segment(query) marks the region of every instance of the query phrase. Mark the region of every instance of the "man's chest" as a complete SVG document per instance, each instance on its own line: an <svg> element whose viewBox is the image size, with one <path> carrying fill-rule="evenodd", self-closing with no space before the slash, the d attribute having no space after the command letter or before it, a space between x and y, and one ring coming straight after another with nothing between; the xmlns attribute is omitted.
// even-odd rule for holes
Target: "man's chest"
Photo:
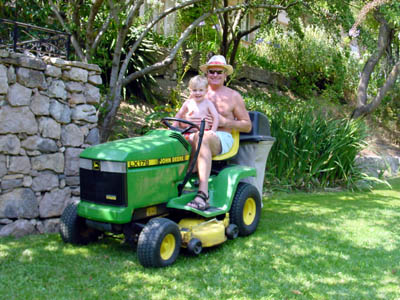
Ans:
<svg viewBox="0 0 400 300"><path fill-rule="evenodd" d="M223 115L224 116L228 116L232 115L233 109L234 109L232 103L229 102L228 99L216 97L213 98L215 99L209 99L212 101L216 108L219 114Z"/></svg>

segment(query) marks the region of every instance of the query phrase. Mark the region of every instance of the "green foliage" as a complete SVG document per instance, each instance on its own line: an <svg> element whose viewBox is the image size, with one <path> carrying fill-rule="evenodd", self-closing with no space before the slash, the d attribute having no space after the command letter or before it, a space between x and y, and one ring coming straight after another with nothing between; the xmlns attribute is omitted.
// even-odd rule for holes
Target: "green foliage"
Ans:
<svg viewBox="0 0 400 300"><path fill-rule="evenodd" d="M276 29L260 34L259 41L251 50L254 54L249 56L253 65L280 73L290 79L292 83L290 88L300 96L307 97L315 91L320 93L325 92L330 99L344 99L344 91L353 91L357 83L357 73L359 70L359 66L357 62L349 52L346 47L342 47L338 40L329 37L325 31L315 27L309 26L303 28L304 37L286 32Z"/></svg>
<svg viewBox="0 0 400 300"><path fill-rule="evenodd" d="M153 40L153 35L148 35L142 42L129 62L127 70L127 74L130 74L156 62L157 57L161 55L160 49ZM158 103L156 96L152 92L152 88L155 84L155 80L151 74L147 74L138 78L125 87L124 94L124 98L129 102L133 102L138 98L143 100L150 104L154 104ZM102 77L104 83L108 83L110 78L112 65L113 52L116 40L116 32L112 31L105 36L100 44L92 61L92 63L98 64L103 71ZM130 47L134 44L142 29L143 28L139 25L131 27L122 53L121 60L123 60Z"/></svg>
<svg viewBox="0 0 400 300"><path fill-rule="evenodd" d="M59 26L53 17L53 13L50 8L47 4L48 1L40 0L30 1L32 0L2 0L0 3L0 18L3 18L34 25L54 29L59 29Z"/></svg>
<svg viewBox="0 0 400 300"><path fill-rule="evenodd" d="M206 61L208 53L212 52L217 53L219 49L220 37L217 28L218 20L216 16L214 16L207 19L198 26L194 30L186 40L184 48L192 50L191 51L190 55L202 63ZM210 9L210 3L206 1L197 3L190 7L178 12L177 20L178 26L178 34L205 12Z"/></svg>
<svg viewBox="0 0 400 300"><path fill-rule="evenodd" d="M348 188L355 188L362 175L355 165L354 160L359 151L365 146L366 128L361 121L333 118L322 112L312 104L281 97L276 97L272 99L267 99L261 95L246 98L248 110L256 110L264 112L270 118L271 134L277 139L268 158L266 179L272 184L291 189L298 189L311 190L315 188L342 186Z"/></svg>

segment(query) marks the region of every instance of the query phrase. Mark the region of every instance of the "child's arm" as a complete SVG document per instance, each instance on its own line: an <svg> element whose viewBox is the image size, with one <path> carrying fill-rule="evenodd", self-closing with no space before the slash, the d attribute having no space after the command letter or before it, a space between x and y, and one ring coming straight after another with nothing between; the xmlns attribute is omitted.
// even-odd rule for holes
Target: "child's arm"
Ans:
<svg viewBox="0 0 400 300"><path fill-rule="evenodd" d="M185 101L180 109L175 116L175 118L184 119L185 116L188 110L187 105L187 101ZM174 121L172 125L175 127L180 127L179 124L179 122L175 121Z"/></svg>
<svg viewBox="0 0 400 300"><path fill-rule="evenodd" d="M217 131L219 123L219 114L216 109L214 105L211 101L208 100L208 109L212 116L213 120L213 122L211 130L215 132Z"/></svg>

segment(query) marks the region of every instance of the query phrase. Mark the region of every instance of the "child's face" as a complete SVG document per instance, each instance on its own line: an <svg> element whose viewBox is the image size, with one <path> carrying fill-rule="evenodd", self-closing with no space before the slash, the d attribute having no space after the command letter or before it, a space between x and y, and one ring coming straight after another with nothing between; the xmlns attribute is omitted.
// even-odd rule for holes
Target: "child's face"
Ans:
<svg viewBox="0 0 400 300"><path fill-rule="evenodd" d="M196 85L191 87L190 88L190 98L194 99L196 102L200 102L203 101L205 96L207 92L207 87L204 85Z"/></svg>

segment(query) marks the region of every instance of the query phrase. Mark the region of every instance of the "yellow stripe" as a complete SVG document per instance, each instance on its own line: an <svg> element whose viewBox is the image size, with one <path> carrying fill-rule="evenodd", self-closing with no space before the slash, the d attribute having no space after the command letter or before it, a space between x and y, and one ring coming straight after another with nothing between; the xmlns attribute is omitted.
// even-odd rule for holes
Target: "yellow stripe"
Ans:
<svg viewBox="0 0 400 300"><path fill-rule="evenodd" d="M175 163L179 162L188 161L190 157L190 155L183 155L179 156L171 157L156 159L142 160L128 161L127 163L127 167L130 168L136 168L152 166L167 164Z"/></svg>

